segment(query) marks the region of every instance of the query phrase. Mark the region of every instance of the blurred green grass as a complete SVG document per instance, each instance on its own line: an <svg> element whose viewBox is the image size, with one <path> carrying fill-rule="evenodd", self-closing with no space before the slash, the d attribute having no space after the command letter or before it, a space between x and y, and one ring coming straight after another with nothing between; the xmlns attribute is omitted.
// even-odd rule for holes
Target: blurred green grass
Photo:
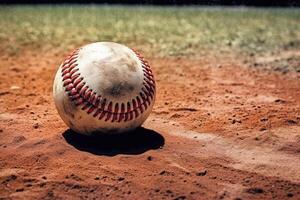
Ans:
<svg viewBox="0 0 300 200"><path fill-rule="evenodd" d="M180 55L199 55L208 50L227 52L248 53L262 53L300 47L300 9L255 9L214 7L216 8L194 7L157 7L137 6L133 7L119 6L1 6L0 11L0 49L1 53L17 54L27 49L42 51L71 49L83 44L98 41L113 41L122 43L141 50L149 55L161 56Z"/></svg>

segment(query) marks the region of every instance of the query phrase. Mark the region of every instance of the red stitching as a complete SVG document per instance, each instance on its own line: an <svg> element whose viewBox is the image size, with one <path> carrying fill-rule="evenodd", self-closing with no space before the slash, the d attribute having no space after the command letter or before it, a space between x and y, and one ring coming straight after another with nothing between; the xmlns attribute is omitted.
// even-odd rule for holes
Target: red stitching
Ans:
<svg viewBox="0 0 300 200"><path fill-rule="evenodd" d="M142 114L150 105L151 100L154 100L155 88L155 83L151 68L148 62L135 50L133 50L136 55L142 63L143 73L144 78L143 81L143 86L138 96L134 98L126 104L122 103L115 103L114 108L112 101L108 101L100 95L99 95L88 86L79 72L77 61L80 50L81 49L77 49L67 56L67 57L63 63L61 70L62 79L65 90L68 94L70 100L74 102L76 106L82 106L81 109L86 110L87 114L93 114L93 117L98 117L99 121L103 119L106 121L115 122L130 121L139 116L139 112Z"/></svg>

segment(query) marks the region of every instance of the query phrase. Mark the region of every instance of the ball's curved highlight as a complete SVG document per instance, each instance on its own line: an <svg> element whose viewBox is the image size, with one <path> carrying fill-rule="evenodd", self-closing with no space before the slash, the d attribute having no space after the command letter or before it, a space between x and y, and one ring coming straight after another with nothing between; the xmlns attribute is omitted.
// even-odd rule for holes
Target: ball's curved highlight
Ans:
<svg viewBox="0 0 300 200"><path fill-rule="evenodd" d="M120 133L129 131L134 129L141 125L149 115L152 109L155 99L156 88L153 74L148 62L137 52L123 45L111 42L96 42L77 49L68 56L59 68L55 77L53 88L53 93L55 104L59 114L63 120L70 128L79 133L85 134L100 133Z"/></svg>

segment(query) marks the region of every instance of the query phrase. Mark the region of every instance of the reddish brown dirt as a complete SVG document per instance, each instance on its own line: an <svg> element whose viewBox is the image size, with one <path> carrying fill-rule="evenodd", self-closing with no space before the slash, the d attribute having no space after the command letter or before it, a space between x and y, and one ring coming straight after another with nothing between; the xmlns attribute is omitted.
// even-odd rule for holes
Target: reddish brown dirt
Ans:
<svg viewBox="0 0 300 200"><path fill-rule="evenodd" d="M0 199L177 199L300 199L300 73L293 72L282 74L268 70L260 70L249 68L239 59L212 56L201 59L175 58L162 59L156 58L150 59L157 81L157 98L154 110L144 125L144 129L139 129L130 135L116 136L102 136L91 138L78 135L68 129L56 112L52 98L52 81L59 63L65 56L52 52L44 53L24 52L23 55L12 57L2 55L0 65Z"/></svg>

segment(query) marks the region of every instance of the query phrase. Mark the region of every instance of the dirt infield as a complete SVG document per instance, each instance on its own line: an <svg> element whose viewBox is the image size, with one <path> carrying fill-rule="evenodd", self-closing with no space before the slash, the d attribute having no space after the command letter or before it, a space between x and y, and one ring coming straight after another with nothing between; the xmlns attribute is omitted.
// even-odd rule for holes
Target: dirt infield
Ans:
<svg viewBox="0 0 300 200"><path fill-rule="evenodd" d="M149 58L157 81L157 97L153 112L142 127L129 135L113 136L102 136L91 138L78 135L67 128L60 118L55 109L52 97L52 84L55 72L64 56L54 52L49 52L42 55L37 52L28 51L18 56L1 56L0 77L0 199L180 199L299 199L300 195L300 74L294 71L275 72L267 68L257 70L247 59L230 57L210 56L201 59L177 58Z"/></svg>

